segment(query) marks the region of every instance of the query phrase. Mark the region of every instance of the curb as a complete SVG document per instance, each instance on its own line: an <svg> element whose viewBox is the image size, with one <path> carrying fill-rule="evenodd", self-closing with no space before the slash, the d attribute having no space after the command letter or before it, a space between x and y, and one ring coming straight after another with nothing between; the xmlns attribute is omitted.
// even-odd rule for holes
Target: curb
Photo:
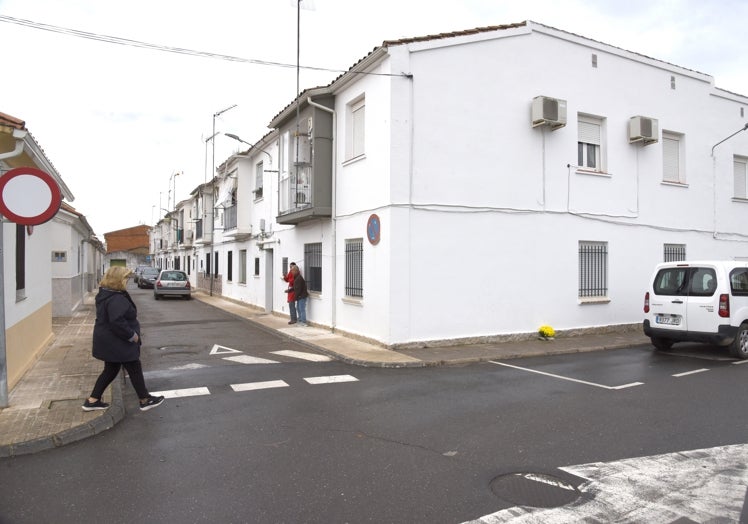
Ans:
<svg viewBox="0 0 748 524"><path fill-rule="evenodd" d="M67 445L96 435L112 428L124 418L125 413L122 396L122 387L125 375L121 374L120 379L112 382L112 399L110 407L88 422L72 428L47 436L28 441L0 446L0 458L8 458L31 454Z"/></svg>

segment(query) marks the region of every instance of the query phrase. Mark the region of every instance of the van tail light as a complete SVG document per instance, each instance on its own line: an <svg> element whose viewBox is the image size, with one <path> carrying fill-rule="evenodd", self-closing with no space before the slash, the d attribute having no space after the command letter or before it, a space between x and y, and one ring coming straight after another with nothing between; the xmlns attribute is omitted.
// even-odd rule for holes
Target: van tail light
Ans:
<svg viewBox="0 0 748 524"><path fill-rule="evenodd" d="M729 295L727 294L721 294L719 302L719 316L722 317L727 318L730 316L730 312Z"/></svg>
<svg viewBox="0 0 748 524"><path fill-rule="evenodd" d="M159 280L157 281L156 282L156 287L161 288L162 286L162 284L160 280Z"/></svg>
<svg viewBox="0 0 748 524"><path fill-rule="evenodd" d="M188 280L186 283L186 288L189 289L190 289L191 285L190 287L190 283Z"/></svg>
<svg viewBox="0 0 748 524"><path fill-rule="evenodd" d="M650 297L649 292L646 292L645 294L644 305L644 313L649 313L650 309Z"/></svg>

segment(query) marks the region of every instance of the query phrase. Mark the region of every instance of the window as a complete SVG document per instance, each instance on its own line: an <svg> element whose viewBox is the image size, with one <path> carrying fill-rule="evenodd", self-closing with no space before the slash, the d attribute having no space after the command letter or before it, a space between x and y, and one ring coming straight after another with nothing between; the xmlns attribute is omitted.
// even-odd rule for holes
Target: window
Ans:
<svg viewBox="0 0 748 524"><path fill-rule="evenodd" d="M322 245L321 243L304 244L304 264L306 271L306 278L307 286L309 291L322 292Z"/></svg>
<svg viewBox="0 0 748 524"><path fill-rule="evenodd" d="M21 300L25 298L25 273L26 245L25 241L26 235L26 226L17 223L16 228L16 251L15 255L16 267L16 299ZM1 223L0 227L4 227Z"/></svg>
<svg viewBox="0 0 748 524"><path fill-rule="evenodd" d="M363 155L365 151L364 149L365 139L365 98L361 97L348 105L347 109L346 130L346 161Z"/></svg>
<svg viewBox="0 0 748 524"><path fill-rule="evenodd" d="M743 157L736 157L734 159L734 198L743 199L748 198L748 192L746 188L748 181L748 159Z"/></svg>
<svg viewBox="0 0 748 524"><path fill-rule="evenodd" d="M219 274L219 253L215 251L214 256L214 263L213 274L216 278Z"/></svg>
<svg viewBox="0 0 748 524"><path fill-rule="evenodd" d="M65 251L53 251L52 254L52 262L66 262L67 258L67 255Z"/></svg>
<svg viewBox="0 0 748 524"><path fill-rule="evenodd" d="M673 183L685 183L685 178L683 166L682 135L663 131L662 137L663 151L663 181Z"/></svg>
<svg viewBox="0 0 748 524"><path fill-rule="evenodd" d="M283 257L282 260L282 270L281 274L285 276L288 273L289 263L288 257Z"/></svg>
<svg viewBox="0 0 748 524"><path fill-rule="evenodd" d="M227 254L227 281L230 281L229 282L233 280L233 251L229 250Z"/></svg>
<svg viewBox="0 0 748 524"><path fill-rule="evenodd" d="M363 239L351 239L345 241L345 295L352 297L363 297Z"/></svg>
<svg viewBox="0 0 748 524"><path fill-rule="evenodd" d="M259 257L255 257L254 262L254 276L259 277L260 275L260 259Z"/></svg>
<svg viewBox="0 0 748 524"><path fill-rule="evenodd" d="M686 244L664 244L664 254L663 261L668 262L681 261L686 260Z"/></svg>
<svg viewBox="0 0 748 524"><path fill-rule="evenodd" d="M247 250L239 250L239 283L245 284L247 280Z"/></svg>
<svg viewBox="0 0 748 524"><path fill-rule="evenodd" d="M255 188L253 192L255 199L259 199L263 197L263 162L259 162L256 166L255 179Z"/></svg>
<svg viewBox="0 0 748 524"><path fill-rule="evenodd" d="M607 283L608 259L607 242L601 242L579 241L579 298L602 297L606 297L608 288Z"/></svg>
<svg viewBox="0 0 748 524"><path fill-rule="evenodd" d="M206 253L205 256L205 274L206 276L210 275L211 271L210 253Z"/></svg>
<svg viewBox="0 0 748 524"><path fill-rule="evenodd" d="M599 118L582 115L578 115L578 156L577 163L579 167L596 171L597 172L603 172L604 168L602 143L603 129L603 120Z"/></svg>

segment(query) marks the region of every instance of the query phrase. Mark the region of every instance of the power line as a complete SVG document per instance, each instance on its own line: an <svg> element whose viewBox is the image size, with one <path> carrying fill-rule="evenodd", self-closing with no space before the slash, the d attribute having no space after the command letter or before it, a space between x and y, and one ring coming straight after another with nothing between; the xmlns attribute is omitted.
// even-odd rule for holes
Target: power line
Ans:
<svg viewBox="0 0 748 524"><path fill-rule="evenodd" d="M162 52L166 52L234 62L286 68L296 68L297 64L289 64L278 62L256 59L245 58L178 47L160 45L136 40L95 33L17 18L4 15L0 15L0 22L4 22L70 36L125 46L148 49ZM307 70L340 73L346 73L346 70L301 65L297 67ZM405 76L401 74L373 73L363 73L372 75L387 76Z"/></svg>

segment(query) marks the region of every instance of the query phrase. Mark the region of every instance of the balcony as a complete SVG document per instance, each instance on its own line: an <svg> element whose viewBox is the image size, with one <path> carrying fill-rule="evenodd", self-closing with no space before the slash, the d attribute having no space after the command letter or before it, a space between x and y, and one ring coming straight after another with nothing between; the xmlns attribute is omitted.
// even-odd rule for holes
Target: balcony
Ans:
<svg viewBox="0 0 748 524"><path fill-rule="evenodd" d="M238 225L237 214L238 208L236 204L229 207L225 207L223 215L224 223L223 238L227 240L245 240L251 236L251 228L239 228Z"/></svg>

